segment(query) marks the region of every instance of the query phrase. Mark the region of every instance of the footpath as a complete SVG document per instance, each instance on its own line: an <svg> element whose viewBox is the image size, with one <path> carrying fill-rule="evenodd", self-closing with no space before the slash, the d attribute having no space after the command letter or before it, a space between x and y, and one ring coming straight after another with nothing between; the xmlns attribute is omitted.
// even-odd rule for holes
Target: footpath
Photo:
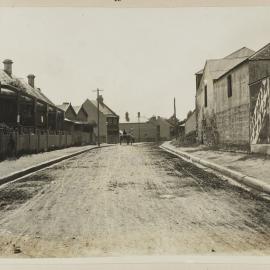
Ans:
<svg viewBox="0 0 270 270"><path fill-rule="evenodd" d="M21 177L38 170L54 164L61 161L72 157L91 150L99 147L95 145L86 145L88 146L71 147L63 149L46 152L36 154L28 155L23 156L17 159L11 159L0 162L0 185L7 182L11 181L19 177ZM107 144L102 144L101 147L110 146Z"/></svg>
<svg viewBox="0 0 270 270"><path fill-rule="evenodd" d="M161 148L179 156L183 157L195 163L197 163L215 170L237 181L242 184L246 185L255 189L259 191L264 192L270 194L270 156L265 156L245 153L229 152L222 151L212 150L205 146L187 147L179 147L174 145L170 142L166 142L161 145Z"/></svg>

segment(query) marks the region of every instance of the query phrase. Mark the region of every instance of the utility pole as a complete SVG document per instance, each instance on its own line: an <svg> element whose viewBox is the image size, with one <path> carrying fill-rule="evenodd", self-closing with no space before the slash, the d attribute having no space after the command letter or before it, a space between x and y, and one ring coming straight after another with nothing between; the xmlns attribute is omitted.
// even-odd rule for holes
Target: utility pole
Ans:
<svg viewBox="0 0 270 270"><path fill-rule="evenodd" d="M97 126L97 130L98 132L97 137L98 137L97 139L98 147L100 147L100 114L99 105L100 101L99 97L100 99L100 95L99 93L104 90L100 90L98 87L97 90L93 90L93 92L97 92L97 123L98 121Z"/></svg>
<svg viewBox="0 0 270 270"><path fill-rule="evenodd" d="M177 125L176 110L176 100L174 96L174 118L175 130L175 134L176 140L178 137L178 129Z"/></svg>
<svg viewBox="0 0 270 270"><path fill-rule="evenodd" d="M139 132L139 143L141 139L140 132L140 112L138 112L138 118Z"/></svg>

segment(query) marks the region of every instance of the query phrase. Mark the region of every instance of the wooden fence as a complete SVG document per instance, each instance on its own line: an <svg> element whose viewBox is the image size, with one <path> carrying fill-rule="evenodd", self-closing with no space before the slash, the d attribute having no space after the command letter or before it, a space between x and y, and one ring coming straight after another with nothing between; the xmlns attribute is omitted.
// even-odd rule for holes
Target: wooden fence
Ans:
<svg viewBox="0 0 270 270"><path fill-rule="evenodd" d="M5 131L0 129L0 159L2 160L8 157L17 156L25 154L36 153L65 148L73 146L78 146L85 145L94 144L93 136L92 133L85 132L79 131L72 132L72 134L64 132L60 134L40 133L20 133L16 131Z"/></svg>

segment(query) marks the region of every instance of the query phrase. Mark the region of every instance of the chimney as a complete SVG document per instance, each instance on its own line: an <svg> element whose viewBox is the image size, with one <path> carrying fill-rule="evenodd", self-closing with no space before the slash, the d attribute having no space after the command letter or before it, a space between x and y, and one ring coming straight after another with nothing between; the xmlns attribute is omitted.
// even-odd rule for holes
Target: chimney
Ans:
<svg viewBox="0 0 270 270"><path fill-rule="evenodd" d="M104 100L102 95L99 95L99 103L102 104L103 104L103 100Z"/></svg>
<svg viewBox="0 0 270 270"><path fill-rule="evenodd" d="M13 61L9 59L7 59L3 61L4 66L4 70L10 77L12 74L12 67Z"/></svg>
<svg viewBox="0 0 270 270"><path fill-rule="evenodd" d="M30 74L27 76L28 80L28 84L34 88L35 86L34 82L35 80L35 76L36 75Z"/></svg>

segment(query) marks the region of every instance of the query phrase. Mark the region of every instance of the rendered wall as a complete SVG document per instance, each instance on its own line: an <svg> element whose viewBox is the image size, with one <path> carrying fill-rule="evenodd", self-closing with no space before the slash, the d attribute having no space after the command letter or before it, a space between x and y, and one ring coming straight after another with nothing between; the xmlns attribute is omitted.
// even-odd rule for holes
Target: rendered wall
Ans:
<svg viewBox="0 0 270 270"><path fill-rule="evenodd" d="M142 123L121 123L120 122L119 127L121 131L126 130L126 132L132 134L134 137L136 142L139 142L155 141L157 140L157 130L156 126L150 123L146 122Z"/></svg>
<svg viewBox="0 0 270 270"><path fill-rule="evenodd" d="M202 77L198 88L196 92L196 114L197 112L196 119L197 123L198 141L202 143L211 144L212 144L212 138L209 137L207 130L206 132L207 127L211 125L210 120L213 116L215 112L215 100L216 100L213 83L213 80L209 71L208 65L206 64L203 76ZM205 83L207 84L207 107L205 107L204 97L204 93Z"/></svg>
<svg viewBox="0 0 270 270"><path fill-rule="evenodd" d="M195 110L187 120L186 119L185 126L185 135L186 135L193 131L196 131L196 112Z"/></svg>
<svg viewBox="0 0 270 270"><path fill-rule="evenodd" d="M246 63L241 65L225 76L214 83L214 86L216 94L216 124L219 144L242 145L249 145L249 71L248 64ZM228 94L227 77L229 75L231 75L232 83L232 96L228 98Z"/></svg>
<svg viewBox="0 0 270 270"><path fill-rule="evenodd" d="M86 100L83 104L83 106L88 115L87 121L89 122L94 121L97 123L97 108L88 100ZM100 113L100 134L101 142L106 142L107 140L107 126L106 122L107 122L106 116L103 115L105 114ZM97 127L94 128L94 132L97 136Z"/></svg>

